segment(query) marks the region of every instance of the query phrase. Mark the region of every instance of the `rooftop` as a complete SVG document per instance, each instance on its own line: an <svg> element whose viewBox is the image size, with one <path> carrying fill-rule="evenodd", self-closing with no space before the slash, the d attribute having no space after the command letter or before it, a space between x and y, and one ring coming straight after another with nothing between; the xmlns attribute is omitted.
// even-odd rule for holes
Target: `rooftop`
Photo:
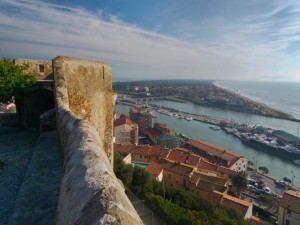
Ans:
<svg viewBox="0 0 300 225"><path fill-rule="evenodd" d="M130 126L131 125L133 124L132 119L131 121L128 117L124 116L121 116L121 117L117 119L114 121L114 125L115 127L118 126L126 124Z"/></svg>
<svg viewBox="0 0 300 225"><path fill-rule="evenodd" d="M242 156L238 154L228 150L224 149L220 147L207 142L194 139L193 139L186 141L186 144L196 148L212 155L216 156L229 162L232 164L237 160L240 158L242 158Z"/></svg>
<svg viewBox="0 0 300 225"><path fill-rule="evenodd" d="M214 192L210 193L209 198L212 202L223 205L228 207L233 208L237 210L242 213L244 217L248 209L253 203L248 202L244 200L237 198L221 192L216 191L212 191Z"/></svg>
<svg viewBox="0 0 300 225"><path fill-rule="evenodd" d="M293 191L291 190L287 190L289 191L285 192L279 204L281 206L285 208L287 208L297 213L300 213L300 192Z"/></svg>
<svg viewBox="0 0 300 225"><path fill-rule="evenodd" d="M162 169L162 166L155 162L150 162L150 163L146 169L146 171L155 176L157 176L161 173Z"/></svg>

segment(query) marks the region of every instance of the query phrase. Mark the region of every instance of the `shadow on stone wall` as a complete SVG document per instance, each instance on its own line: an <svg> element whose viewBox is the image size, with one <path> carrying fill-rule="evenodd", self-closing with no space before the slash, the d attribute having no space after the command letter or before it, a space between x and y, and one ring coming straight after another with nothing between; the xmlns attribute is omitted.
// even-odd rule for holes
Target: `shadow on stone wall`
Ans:
<svg viewBox="0 0 300 225"><path fill-rule="evenodd" d="M19 116L20 126L24 128L39 128L40 126L39 122L40 118L40 115L55 107L54 98L54 94L51 90L41 89L38 88L34 90L31 93L24 95L22 99L16 102L17 106L17 112Z"/></svg>
<svg viewBox="0 0 300 225"><path fill-rule="evenodd" d="M141 220L126 195L122 186L117 179L113 171L112 129L113 123L113 113L114 107L112 87L111 72L109 65L103 62L99 62L82 60L66 57L58 57L53 60L53 67L55 82L56 120L61 143L63 147L65 159L64 164L64 173L61 185L56 220L56 225L115 224L142 224Z"/></svg>

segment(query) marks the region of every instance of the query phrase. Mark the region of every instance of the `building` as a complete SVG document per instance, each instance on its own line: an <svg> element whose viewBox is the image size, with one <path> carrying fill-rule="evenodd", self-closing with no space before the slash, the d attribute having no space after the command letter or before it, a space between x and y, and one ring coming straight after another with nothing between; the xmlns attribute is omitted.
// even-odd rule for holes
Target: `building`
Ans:
<svg viewBox="0 0 300 225"><path fill-rule="evenodd" d="M279 203L278 218L278 224L281 225L299 225L300 223L300 192L298 192L291 190L287 190L289 191L285 192L282 198Z"/></svg>
<svg viewBox="0 0 300 225"><path fill-rule="evenodd" d="M162 147L171 148L175 148L179 146L180 144L180 139L178 135L177 135L175 131L167 127L166 124L160 123L155 123L154 126L154 128L147 128L145 131L145 133L149 138L154 145L158 145Z"/></svg>
<svg viewBox="0 0 300 225"><path fill-rule="evenodd" d="M234 209L241 213L242 217L246 220L251 218L252 217L253 203L231 196L225 193L222 193L218 191L213 191L208 195L208 199L214 204L219 204L223 206L229 207Z"/></svg>
<svg viewBox="0 0 300 225"><path fill-rule="evenodd" d="M121 115L120 118L116 119L114 122L114 131L115 143L122 144L138 144L138 137L139 139L138 132L138 125L136 124L131 120L127 117L123 115Z"/></svg>
<svg viewBox="0 0 300 225"><path fill-rule="evenodd" d="M149 128L153 128L157 118L151 111L143 110L145 111L140 111L136 109L132 109L129 113L130 115L130 119L136 123L137 123L139 128L139 132L144 135L146 134L146 129Z"/></svg>
<svg viewBox="0 0 300 225"><path fill-rule="evenodd" d="M212 191L217 190L221 192L226 192L227 190L228 176L224 176L208 171L195 171L189 180L188 190L201 193L206 196Z"/></svg>
<svg viewBox="0 0 300 225"><path fill-rule="evenodd" d="M156 162L160 160L162 158L166 158L169 153L169 149L163 148L159 146L141 145L124 145L115 143L114 146L114 150L116 151L124 158L129 154L131 154L131 160L132 162L143 163L148 164L153 161Z"/></svg>
<svg viewBox="0 0 300 225"><path fill-rule="evenodd" d="M151 162L150 163L146 169L146 171L150 174L151 178L159 182L161 182L163 178L163 169L161 165L153 161Z"/></svg>
<svg viewBox="0 0 300 225"><path fill-rule="evenodd" d="M186 142L183 146L185 148L197 154L214 164L228 168L237 172L245 172L247 168L248 160L242 156L234 152L224 149L220 147L204 141L193 139L192 139Z"/></svg>
<svg viewBox="0 0 300 225"><path fill-rule="evenodd" d="M192 173L194 170L194 168L190 166L179 163L177 163L171 162L165 159L162 159L157 162L163 169L163 182L173 187L184 188L188 189L188 181L192 175Z"/></svg>

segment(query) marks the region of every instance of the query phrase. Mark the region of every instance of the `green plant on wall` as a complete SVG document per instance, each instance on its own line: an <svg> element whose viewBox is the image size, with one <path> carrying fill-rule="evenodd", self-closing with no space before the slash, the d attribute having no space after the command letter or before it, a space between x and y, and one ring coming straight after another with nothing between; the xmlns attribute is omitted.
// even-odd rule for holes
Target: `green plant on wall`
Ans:
<svg viewBox="0 0 300 225"><path fill-rule="evenodd" d="M20 98L23 94L31 90L36 82L36 78L31 74L25 71L28 69L28 65L25 64L20 66L21 65L15 65L13 62L6 58L2 58L0 61L0 102L4 102L9 101L13 97L16 99Z"/></svg>

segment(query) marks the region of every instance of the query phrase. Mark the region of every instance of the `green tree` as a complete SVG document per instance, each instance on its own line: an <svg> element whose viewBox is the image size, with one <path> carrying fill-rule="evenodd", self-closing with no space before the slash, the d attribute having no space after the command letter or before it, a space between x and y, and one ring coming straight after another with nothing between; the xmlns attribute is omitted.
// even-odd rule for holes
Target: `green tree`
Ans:
<svg viewBox="0 0 300 225"><path fill-rule="evenodd" d="M240 193L247 188L247 179L245 174L246 173L240 172L232 178L232 183L234 187L236 190L238 196L240 196Z"/></svg>
<svg viewBox="0 0 300 225"><path fill-rule="evenodd" d="M119 153L118 152L114 152L114 171L116 175L123 183L127 188L131 183L132 181L133 171L133 167L132 169L131 165L125 165Z"/></svg>
<svg viewBox="0 0 300 225"><path fill-rule="evenodd" d="M283 180L284 181L291 184L292 183L291 179L290 179L286 177L284 177Z"/></svg>
<svg viewBox="0 0 300 225"><path fill-rule="evenodd" d="M249 160L248 162L248 166L253 166L254 165L252 161Z"/></svg>
<svg viewBox="0 0 300 225"><path fill-rule="evenodd" d="M268 174L269 173L269 169L266 167L259 167L259 170L263 172L261 173Z"/></svg>
<svg viewBox="0 0 300 225"><path fill-rule="evenodd" d="M28 65L21 65L23 66L15 65L13 62L6 58L4 58L0 60L0 101L5 102L10 100L13 96L17 99L19 98L25 93L31 90L36 82L36 78L31 74L25 71L28 67Z"/></svg>

